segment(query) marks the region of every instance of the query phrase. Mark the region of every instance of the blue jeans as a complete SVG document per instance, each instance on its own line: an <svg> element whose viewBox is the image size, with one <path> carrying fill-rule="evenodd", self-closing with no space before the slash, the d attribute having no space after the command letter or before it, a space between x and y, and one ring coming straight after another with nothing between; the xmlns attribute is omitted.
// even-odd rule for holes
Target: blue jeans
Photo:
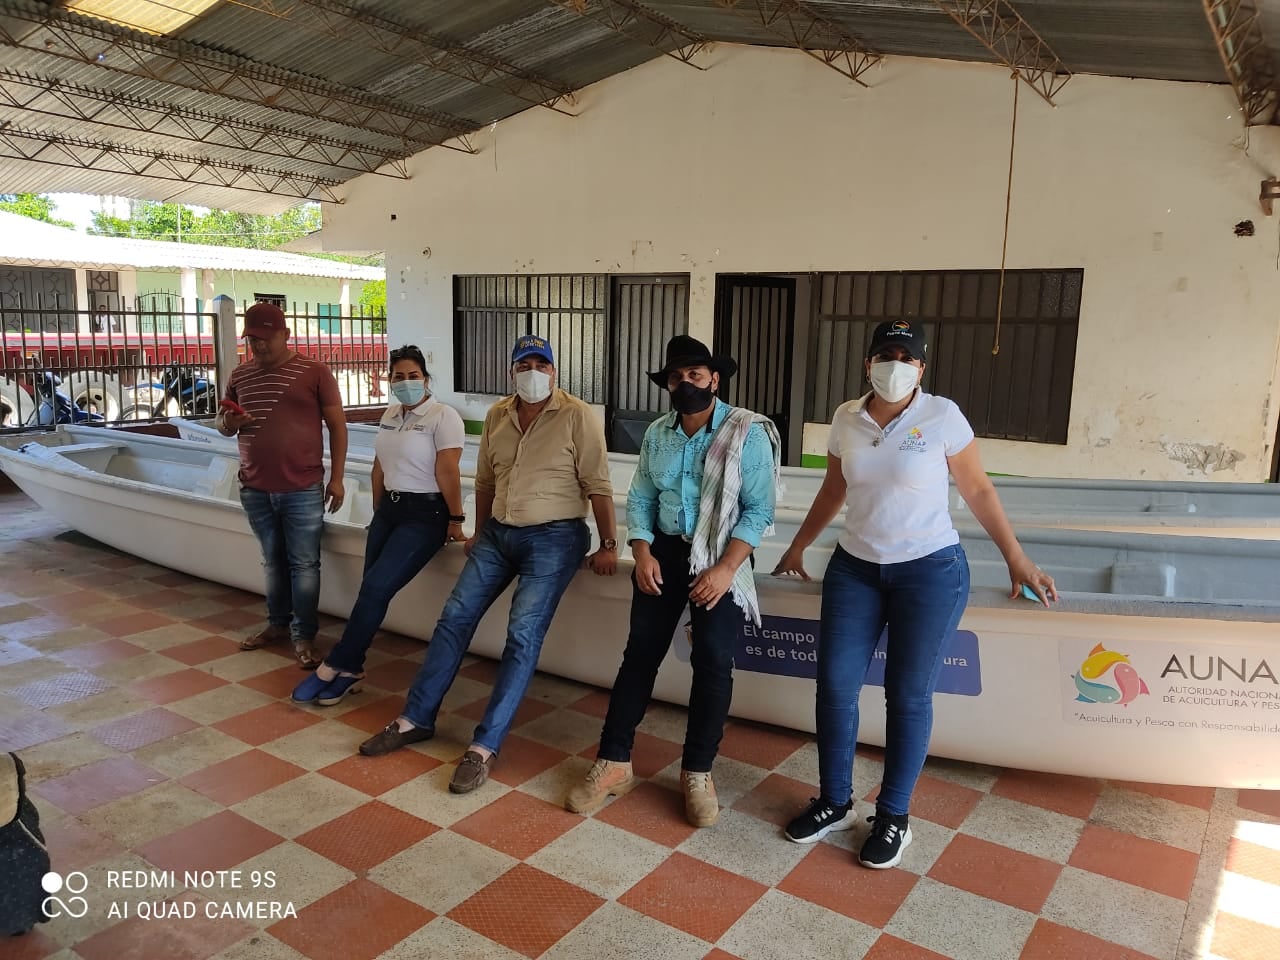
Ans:
<svg viewBox="0 0 1280 960"><path fill-rule="evenodd" d="M325 663L336 670L360 673L363 669L366 655L395 595L419 573L446 542L449 512L445 501L438 495L407 494L399 493L396 500L384 494L368 528L364 559L364 572L358 596L340 640L325 658Z"/></svg>
<svg viewBox="0 0 1280 960"><path fill-rule="evenodd" d="M320 589L320 547L324 513L323 483L317 483L301 490L278 493L270 493L250 488L241 488L240 498L249 523L260 544L263 560L268 618L270 625L278 627L288 626L294 642L313 639L318 631L318 604Z"/></svg>
<svg viewBox="0 0 1280 960"><path fill-rule="evenodd" d="M658 533L650 550L659 563L663 582L662 594L655 596L641 592L634 577L629 636L621 664L613 686L597 757L612 761L630 761L636 728L646 712L659 669L687 607L690 615L692 678L682 768L694 772L710 772L720 744L732 697L734 651L746 617L727 592L711 610L689 603L689 587L693 579L689 571L690 546L682 538Z"/></svg>
<svg viewBox="0 0 1280 960"><path fill-rule="evenodd" d="M483 615L513 580L517 581L512 601L507 636L493 691L483 717L474 734L473 742L497 753L533 676L544 638L561 597L582 564L590 541L588 528L583 520L565 520L523 527L508 526L490 518L479 533L470 556L442 612L432 636L425 661L408 694L403 717L419 729L434 729L436 716Z"/></svg>
<svg viewBox="0 0 1280 960"><path fill-rule="evenodd" d="M885 668L886 732L884 771L877 811L904 816L926 758L933 717L932 698L947 645L963 614L969 594L969 569L963 549L957 544L916 560L883 565L854 558L837 545L823 578L821 630L818 648L816 720L821 794L827 800L840 806L851 800L853 759L858 727L858 700L874 650L886 625L889 630Z"/></svg>

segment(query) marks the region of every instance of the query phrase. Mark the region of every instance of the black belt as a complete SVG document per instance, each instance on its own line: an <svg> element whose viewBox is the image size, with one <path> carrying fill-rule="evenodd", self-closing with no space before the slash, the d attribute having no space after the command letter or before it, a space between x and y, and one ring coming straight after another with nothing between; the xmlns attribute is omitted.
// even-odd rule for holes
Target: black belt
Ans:
<svg viewBox="0 0 1280 960"><path fill-rule="evenodd" d="M397 503L403 498L413 498L431 501L445 501L441 492L407 492L391 490L385 490L386 493L391 502Z"/></svg>

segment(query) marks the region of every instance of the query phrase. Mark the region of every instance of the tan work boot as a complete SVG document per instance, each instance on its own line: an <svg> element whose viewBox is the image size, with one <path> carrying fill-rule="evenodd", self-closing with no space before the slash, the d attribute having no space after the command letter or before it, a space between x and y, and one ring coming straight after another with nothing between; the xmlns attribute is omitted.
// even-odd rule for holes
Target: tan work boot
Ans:
<svg viewBox="0 0 1280 960"><path fill-rule="evenodd" d="M596 759L584 780L569 791L565 801L566 810L585 815L595 812L604 804L610 795L623 796L635 786L632 764L628 762L619 762Z"/></svg>
<svg viewBox="0 0 1280 960"><path fill-rule="evenodd" d="M709 827L716 823L720 812L715 788L710 772L696 772L681 770L681 779L685 803L686 818L693 827Z"/></svg>

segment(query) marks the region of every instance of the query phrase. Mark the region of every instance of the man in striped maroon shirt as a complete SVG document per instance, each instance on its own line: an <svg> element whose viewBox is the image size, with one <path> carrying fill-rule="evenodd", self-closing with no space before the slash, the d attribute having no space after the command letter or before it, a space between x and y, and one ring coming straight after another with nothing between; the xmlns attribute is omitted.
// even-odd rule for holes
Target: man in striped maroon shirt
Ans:
<svg viewBox="0 0 1280 960"><path fill-rule="evenodd" d="M221 408L215 424L224 436L238 435L242 505L263 552L268 626L240 643L241 649L250 650L290 638L300 667L312 670L320 661L314 643L318 628L318 604L320 588L320 544L325 506L335 512L343 502L347 430L342 400L335 379L325 364L299 355L288 346L289 331L282 311L272 303L259 302L245 310L243 335L252 359L233 370L225 397L243 408L243 412ZM331 471L327 487L324 481L322 421L329 429Z"/></svg>

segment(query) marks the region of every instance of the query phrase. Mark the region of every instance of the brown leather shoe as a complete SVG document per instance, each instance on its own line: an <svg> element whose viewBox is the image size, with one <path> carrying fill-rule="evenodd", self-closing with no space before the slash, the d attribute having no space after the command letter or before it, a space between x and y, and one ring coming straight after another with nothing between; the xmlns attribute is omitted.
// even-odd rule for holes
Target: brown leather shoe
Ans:
<svg viewBox="0 0 1280 960"><path fill-rule="evenodd" d="M568 811L586 815L594 812L604 805L610 795L622 797L636 785L631 763L596 759L583 781L574 786L566 797L565 806Z"/></svg>
<svg viewBox="0 0 1280 960"><path fill-rule="evenodd" d="M245 651L255 650L271 644L289 642L291 635L290 627L286 626L269 625L260 631L242 640L239 645L240 650Z"/></svg>
<svg viewBox="0 0 1280 960"><path fill-rule="evenodd" d="M449 784L449 791L456 794L465 794L476 790L487 781L496 754L490 754L488 758L473 750L466 750Z"/></svg>
<svg viewBox="0 0 1280 960"><path fill-rule="evenodd" d="M435 730L412 727L407 731L400 731L397 720L393 720L384 730L363 742L359 748L360 754L367 756L380 756L410 744L432 739Z"/></svg>

